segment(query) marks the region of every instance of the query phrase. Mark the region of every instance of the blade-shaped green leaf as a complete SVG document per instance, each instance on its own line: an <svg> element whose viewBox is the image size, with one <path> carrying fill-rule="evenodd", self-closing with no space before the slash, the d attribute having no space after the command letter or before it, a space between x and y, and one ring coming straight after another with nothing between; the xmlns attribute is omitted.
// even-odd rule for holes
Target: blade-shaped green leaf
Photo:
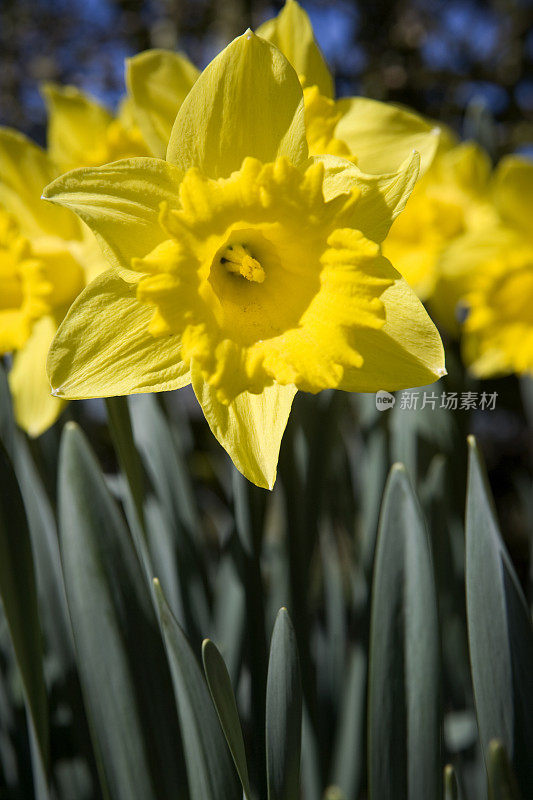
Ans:
<svg viewBox="0 0 533 800"><path fill-rule="evenodd" d="M345 590L340 555L337 544L330 531L321 536L320 547L324 587L325 632L325 648L327 655L324 661L323 675L321 679L323 698L334 709L339 708L346 660L346 636L347 624L345 610Z"/></svg>
<svg viewBox="0 0 533 800"><path fill-rule="evenodd" d="M185 461L168 422L154 395L140 395L129 399L134 437L169 531L172 535L179 555L177 563L179 589L181 596L180 603L184 616L182 620L189 635L200 641L209 624L209 608L206 593L206 579L201 550L199 546L200 527L193 489ZM157 562L158 558L153 556L152 561Z"/></svg>
<svg viewBox="0 0 533 800"><path fill-rule="evenodd" d="M4 369L0 364L0 440L4 445L12 461L24 505L32 547L42 629L46 640L51 647L54 656L64 670L73 662L73 646L61 568L56 523L50 502L38 471L31 455L26 437L15 426L11 398Z"/></svg>
<svg viewBox="0 0 533 800"><path fill-rule="evenodd" d="M459 800L460 796L457 778L454 767L450 764L447 764L444 770L444 800Z"/></svg>
<svg viewBox="0 0 533 800"><path fill-rule="evenodd" d="M223 659L215 645L209 640L204 640L202 651L204 670L211 695L214 704L240 779L246 799L250 800L251 796L243 736L235 699L228 672Z"/></svg>
<svg viewBox="0 0 533 800"><path fill-rule="evenodd" d="M191 798L206 800L241 800L242 792L222 730L205 681L193 652L181 628L171 613L158 581L154 580L154 586L169 663L171 669L183 738Z"/></svg>
<svg viewBox="0 0 533 800"><path fill-rule="evenodd" d="M2 364L0 362L0 440L8 454L13 458L15 425L9 387L6 373Z"/></svg>
<svg viewBox="0 0 533 800"><path fill-rule="evenodd" d="M67 596L78 660L78 667L104 792L114 800L174 800L188 797L170 674L149 590L123 519L107 488L98 464L79 428L70 422L64 429L60 452L59 496L60 541Z"/></svg>
<svg viewBox="0 0 533 800"><path fill-rule="evenodd" d="M237 687L242 659L244 629L246 614L246 600L244 587L231 557L227 556L220 560L214 585L213 608L213 637L223 657L232 685Z"/></svg>
<svg viewBox="0 0 533 800"><path fill-rule="evenodd" d="M429 544L421 511L403 466L395 464L388 479L381 514L373 579L369 663L368 726L368 760L370 800L434 800L441 795L439 686L439 647L436 598Z"/></svg>
<svg viewBox="0 0 533 800"><path fill-rule="evenodd" d="M345 685L342 697L340 718L333 753L333 763L331 783L341 788L348 799L353 800L359 797L360 786L364 770L366 703L367 671L367 660L362 647L358 646L351 654L345 679Z"/></svg>
<svg viewBox="0 0 533 800"><path fill-rule="evenodd" d="M29 532L22 499L11 461L0 443L0 595L24 689L25 700L28 708L45 771L48 763L49 736L47 699L43 668L42 638L39 617L33 557Z"/></svg>
<svg viewBox="0 0 533 800"><path fill-rule="evenodd" d="M502 541L493 509L491 496L482 460L473 437L469 437L469 467L466 524L466 588L468 631L473 684L480 736L486 761L488 760L490 740L499 739L509 754L523 795L529 798L533 793L533 630L527 606L512 564Z"/></svg>
<svg viewBox="0 0 533 800"><path fill-rule="evenodd" d="M301 739L302 715L302 694L299 661L295 634L287 609L281 608L277 616L272 636L267 681L266 718L266 739L268 796L269 800L293 800L299 796Z"/></svg>
<svg viewBox="0 0 533 800"><path fill-rule="evenodd" d="M26 511L34 556L37 586L43 631L56 659L65 671L74 661L74 651L70 621L67 605L60 559L57 525L50 502L24 436L17 431L15 438L16 471Z"/></svg>
<svg viewBox="0 0 533 800"><path fill-rule="evenodd" d="M514 774L505 748L503 744L496 740L492 740L489 746L488 761L488 772L489 794L490 800L523 800L518 788L516 778Z"/></svg>
<svg viewBox="0 0 533 800"><path fill-rule="evenodd" d="M301 763L301 792L303 797L307 800L321 800L322 796L322 782L317 739L315 732L312 727L307 709L304 702L302 717L302 740Z"/></svg>
<svg viewBox="0 0 533 800"><path fill-rule="evenodd" d="M154 395L147 394L129 398L129 403L135 439L152 480L156 493L160 498L162 505L168 509L171 515L176 517L194 539L198 536L199 526L199 517L193 488L183 455L168 423Z"/></svg>

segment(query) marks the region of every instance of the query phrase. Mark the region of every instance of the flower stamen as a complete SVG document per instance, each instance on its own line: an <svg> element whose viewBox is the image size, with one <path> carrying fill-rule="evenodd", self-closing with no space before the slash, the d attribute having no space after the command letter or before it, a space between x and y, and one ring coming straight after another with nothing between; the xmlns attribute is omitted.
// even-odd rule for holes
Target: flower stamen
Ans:
<svg viewBox="0 0 533 800"><path fill-rule="evenodd" d="M252 256L247 247L240 244L234 244L228 246L224 251L220 259L220 263L224 265L228 272L239 275L252 282L263 283L266 277L265 272L259 261Z"/></svg>

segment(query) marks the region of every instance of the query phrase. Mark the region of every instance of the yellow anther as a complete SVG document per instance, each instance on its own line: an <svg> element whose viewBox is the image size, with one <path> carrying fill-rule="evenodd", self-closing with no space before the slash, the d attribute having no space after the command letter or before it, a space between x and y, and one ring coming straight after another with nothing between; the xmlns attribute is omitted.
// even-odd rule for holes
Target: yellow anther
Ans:
<svg viewBox="0 0 533 800"><path fill-rule="evenodd" d="M220 260L229 272L239 275L252 282L262 283L265 279L265 272L259 261L254 258L245 246L238 244L234 244L228 246L224 251Z"/></svg>

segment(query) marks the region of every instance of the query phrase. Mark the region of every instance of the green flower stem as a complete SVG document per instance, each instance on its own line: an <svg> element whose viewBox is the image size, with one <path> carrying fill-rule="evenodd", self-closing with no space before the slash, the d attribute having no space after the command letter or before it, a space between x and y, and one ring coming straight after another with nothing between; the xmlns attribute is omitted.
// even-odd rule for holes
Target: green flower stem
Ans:
<svg viewBox="0 0 533 800"><path fill-rule="evenodd" d="M265 492L252 485L235 470L234 475L234 504L238 541L239 558L246 597L246 618L247 626L246 635L249 651L251 683L251 710L254 734L253 738L252 781L256 788L258 800L266 800L266 740L265 733L268 651L265 624L265 607L260 558L263 538Z"/></svg>
<svg viewBox="0 0 533 800"><path fill-rule="evenodd" d="M143 508L143 475L141 461L134 441L130 414L126 397L111 397L105 399L110 432L120 467L126 477L141 527L145 531L145 524Z"/></svg>

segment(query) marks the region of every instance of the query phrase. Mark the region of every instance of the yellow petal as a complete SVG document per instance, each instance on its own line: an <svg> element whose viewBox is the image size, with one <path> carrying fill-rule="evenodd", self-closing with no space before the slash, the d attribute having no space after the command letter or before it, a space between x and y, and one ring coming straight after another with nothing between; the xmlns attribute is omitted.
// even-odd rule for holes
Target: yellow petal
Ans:
<svg viewBox="0 0 533 800"><path fill-rule="evenodd" d="M353 336L354 345L363 358L362 368L347 368L340 388L348 391L374 392L380 389L391 391L429 384L446 374L443 346L439 334L420 301L405 281L391 267L391 273L396 276L395 282L380 297L385 307L385 323L381 329L360 329Z"/></svg>
<svg viewBox="0 0 533 800"><path fill-rule="evenodd" d="M179 336L155 338L147 331L153 311L136 300L136 287L124 282L111 270L97 278L80 294L60 326L49 353L47 368L51 384L56 395L70 399L114 396L145 392L173 390L191 382L187 366L181 360L181 348Z"/></svg>
<svg viewBox="0 0 533 800"><path fill-rule="evenodd" d="M154 156L164 158L172 129L179 108L198 77L199 71L184 55L164 50L155 49L146 51L126 60L126 83L129 95L132 99L135 118Z"/></svg>
<svg viewBox="0 0 533 800"><path fill-rule="evenodd" d="M55 422L66 403L51 394L50 382L46 373L46 359L48 350L57 328L55 321L50 317L43 317L35 323L30 337L24 347L14 355L12 368L9 374L9 381L14 407L16 422L31 436L36 437L43 433Z"/></svg>
<svg viewBox="0 0 533 800"><path fill-rule="evenodd" d="M167 152L167 160L186 170L194 165L211 178L226 177L240 168L245 157L252 156L264 162L274 161L278 156L286 156L294 165L302 165L307 159L307 147L304 119L303 94L297 75L283 54L269 43L248 31L222 51L201 74L179 110L171 135Z"/></svg>
<svg viewBox="0 0 533 800"><path fill-rule="evenodd" d="M404 208L417 179L419 167L419 155L415 152L410 155L395 173L380 175L371 175L363 173L357 166L341 158L329 155L313 157L313 161L321 161L326 166L323 187L326 201L340 194L348 193L356 186L361 189L361 198L355 207L354 218L349 225L364 233L366 237L376 242L383 242L394 220Z"/></svg>
<svg viewBox="0 0 533 800"><path fill-rule="evenodd" d="M417 114L392 105L361 97L352 97L338 100L336 106L341 115L335 131L335 136L346 143L357 160L358 165L362 171L374 174L389 173L395 171L415 149L421 156L421 175L425 172L432 162L438 146L440 130Z"/></svg>
<svg viewBox="0 0 533 800"><path fill-rule="evenodd" d="M296 388L292 386L281 386L274 384L265 388L261 394L241 393L228 405L220 403L216 397L216 390L202 379L201 371L193 363L191 370L192 383L194 391L213 434L226 451L239 471L249 480L260 487L272 489L276 479L277 466L281 441L288 419Z"/></svg>
<svg viewBox="0 0 533 800"><path fill-rule="evenodd" d="M533 217L533 163L527 159L514 156L508 156L501 161L494 177L493 197L497 208L504 221L512 226L521 228L530 236Z"/></svg>
<svg viewBox="0 0 533 800"><path fill-rule="evenodd" d="M328 97L334 97L333 79L322 54L315 39L312 26L308 15L295 0L286 0L284 7L276 17L265 22L256 31L257 35L269 41L283 52L298 74L305 77L305 84L309 86L316 85L322 94Z"/></svg>
<svg viewBox="0 0 533 800"><path fill-rule="evenodd" d="M510 228L501 226L491 226L490 228L465 234L454 241L446 248L439 259L436 285L430 301L430 310L439 325L452 335L458 337L460 329L458 314L461 310L461 304L481 280L485 278L488 264L501 264L501 269L506 269L506 254L521 250L521 237Z"/></svg>
<svg viewBox="0 0 533 800"><path fill-rule="evenodd" d="M30 321L25 313L20 309L4 309L0 308L0 356L11 352L22 347L29 337L30 331Z"/></svg>
<svg viewBox="0 0 533 800"><path fill-rule="evenodd" d="M48 128L47 132L48 150L51 157L64 171L86 162L87 153L93 151L98 142L106 137L107 128L113 120L111 113L94 99L72 86L61 86L49 82L41 88L48 109Z"/></svg>
<svg viewBox="0 0 533 800"><path fill-rule="evenodd" d="M15 217L23 235L28 236L39 236L45 234L61 235L65 238L76 238L80 235L79 224L74 215L65 210L52 208L41 200L42 189L57 175L57 170L43 149L18 132L5 128L0 128L0 204Z"/></svg>
<svg viewBox="0 0 533 800"><path fill-rule="evenodd" d="M82 239L68 242L68 247L75 259L82 265L85 278L85 284L87 284L110 267L110 262L106 259L96 238L90 229L82 222Z"/></svg>
<svg viewBox="0 0 533 800"><path fill-rule="evenodd" d="M67 173L46 187L43 197L57 204L66 206L76 212L95 234L105 255L112 265L129 269L132 257L142 257L155 248L166 237L158 222L161 202L167 202L171 207L176 206L181 174L179 169L159 159L137 158L128 159L98 168L84 168Z"/></svg>

